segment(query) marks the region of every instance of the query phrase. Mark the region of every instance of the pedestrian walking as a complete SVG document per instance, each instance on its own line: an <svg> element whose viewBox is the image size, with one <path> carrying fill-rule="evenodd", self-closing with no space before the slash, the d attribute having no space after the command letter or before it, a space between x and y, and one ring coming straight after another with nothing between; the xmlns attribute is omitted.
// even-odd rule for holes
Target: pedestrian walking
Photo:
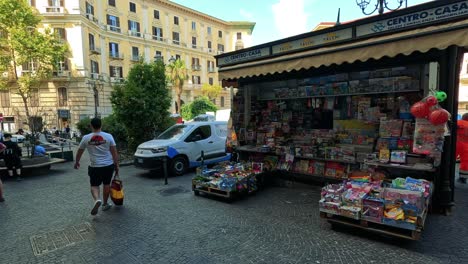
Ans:
<svg viewBox="0 0 468 264"><path fill-rule="evenodd" d="M4 158L5 164L7 168L9 176L12 177L14 176L14 170L16 170L16 176L17 181L21 181L22 180L21 175L22 161L21 163L22 150L21 149L16 142L11 141L12 137L13 136L9 133L5 133L4 136L4 140L3 144L7 147L6 148L4 152Z"/></svg>
<svg viewBox="0 0 468 264"><path fill-rule="evenodd" d="M88 175L90 180L91 192L94 201L94 205L91 211L91 215L96 215L102 203L102 210L105 211L112 207L109 203L110 185L114 172L117 176L119 171L118 156L116 148L116 144L112 135L101 131L101 119L97 118L93 118L90 123L92 129L92 133L85 135L81 141L76 156L76 161L74 166L75 170L80 168L80 160L85 150L88 150L91 164L88 168ZM100 185L103 184L103 196L101 201L100 197Z"/></svg>

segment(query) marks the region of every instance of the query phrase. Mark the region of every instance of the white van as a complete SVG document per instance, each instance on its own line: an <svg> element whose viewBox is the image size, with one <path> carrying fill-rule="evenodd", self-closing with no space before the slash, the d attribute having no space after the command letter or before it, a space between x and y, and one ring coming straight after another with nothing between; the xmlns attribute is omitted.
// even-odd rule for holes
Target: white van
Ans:
<svg viewBox="0 0 468 264"><path fill-rule="evenodd" d="M176 124L169 128L155 139L150 141L145 142L139 145L134 155L134 166L141 168L151 170L162 168L164 158L166 158L169 172L174 175L182 175L188 168L200 166L202 161L202 151L205 164L210 164L231 159L229 154L225 154L225 143L227 132L227 122L223 121L212 121L208 122L188 122L184 124Z"/></svg>

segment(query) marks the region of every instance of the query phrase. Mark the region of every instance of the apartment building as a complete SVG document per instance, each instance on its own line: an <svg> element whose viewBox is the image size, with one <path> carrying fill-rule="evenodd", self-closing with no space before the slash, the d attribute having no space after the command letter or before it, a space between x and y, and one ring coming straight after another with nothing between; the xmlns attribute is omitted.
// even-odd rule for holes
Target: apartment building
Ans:
<svg viewBox="0 0 468 264"><path fill-rule="evenodd" d="M167 64L172 60L181 59L185 62L188 70L189 78L184 85L182 97L183 102L189 102L201 94L201 86L205 83L215 84L219 83L214 55L250 46L252 32L256 23L248 22L228 22L166 0L29 0L30 5L38 11L43 18L39 30L47 27L53 29L69 46L70 51L66 59L61 63L51 79L42 85L31 99L31 111L33 115L41 116L48 127L60 128L68 125L73 126L82 118L94 116L95 112L102 117L109 115L113 111L109 100L112 85L123 81L132 65L141 60L148 62L161 59ZM3 116L5 130L13 131L23 126L24 118L21 98L12 92L1 92L0 97L0 110ZM230 89L223 89L221 95L214 100L219 109L230 108ZM176 109L176 97L173 91L173 101L172 112ZM34 65L22 65L23 71L28 71Z"/></svg>

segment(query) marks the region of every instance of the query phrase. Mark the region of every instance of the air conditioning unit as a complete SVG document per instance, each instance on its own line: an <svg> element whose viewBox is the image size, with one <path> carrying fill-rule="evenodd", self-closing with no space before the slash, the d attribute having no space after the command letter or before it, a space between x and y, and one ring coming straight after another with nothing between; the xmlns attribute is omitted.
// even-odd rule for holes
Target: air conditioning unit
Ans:
<svg viewBox="0 0 468 264"><path fill-rule="evenodd" d="M92 21L96 23L98 23L98 19L92 14L88 14L87 12L86 17L87 18Z"/></svg>

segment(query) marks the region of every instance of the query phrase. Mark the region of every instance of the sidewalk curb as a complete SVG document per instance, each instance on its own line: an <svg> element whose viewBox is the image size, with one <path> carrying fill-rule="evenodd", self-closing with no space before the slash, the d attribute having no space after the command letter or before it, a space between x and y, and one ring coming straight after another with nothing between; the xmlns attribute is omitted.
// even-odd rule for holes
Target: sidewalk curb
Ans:
<svg viewBox="0 0 468 264"><path fill-rule="evenodd" d="M119 163L120 167L132 166L134 164L133 161L133 160L131 161L124 161Z"/></svg>

